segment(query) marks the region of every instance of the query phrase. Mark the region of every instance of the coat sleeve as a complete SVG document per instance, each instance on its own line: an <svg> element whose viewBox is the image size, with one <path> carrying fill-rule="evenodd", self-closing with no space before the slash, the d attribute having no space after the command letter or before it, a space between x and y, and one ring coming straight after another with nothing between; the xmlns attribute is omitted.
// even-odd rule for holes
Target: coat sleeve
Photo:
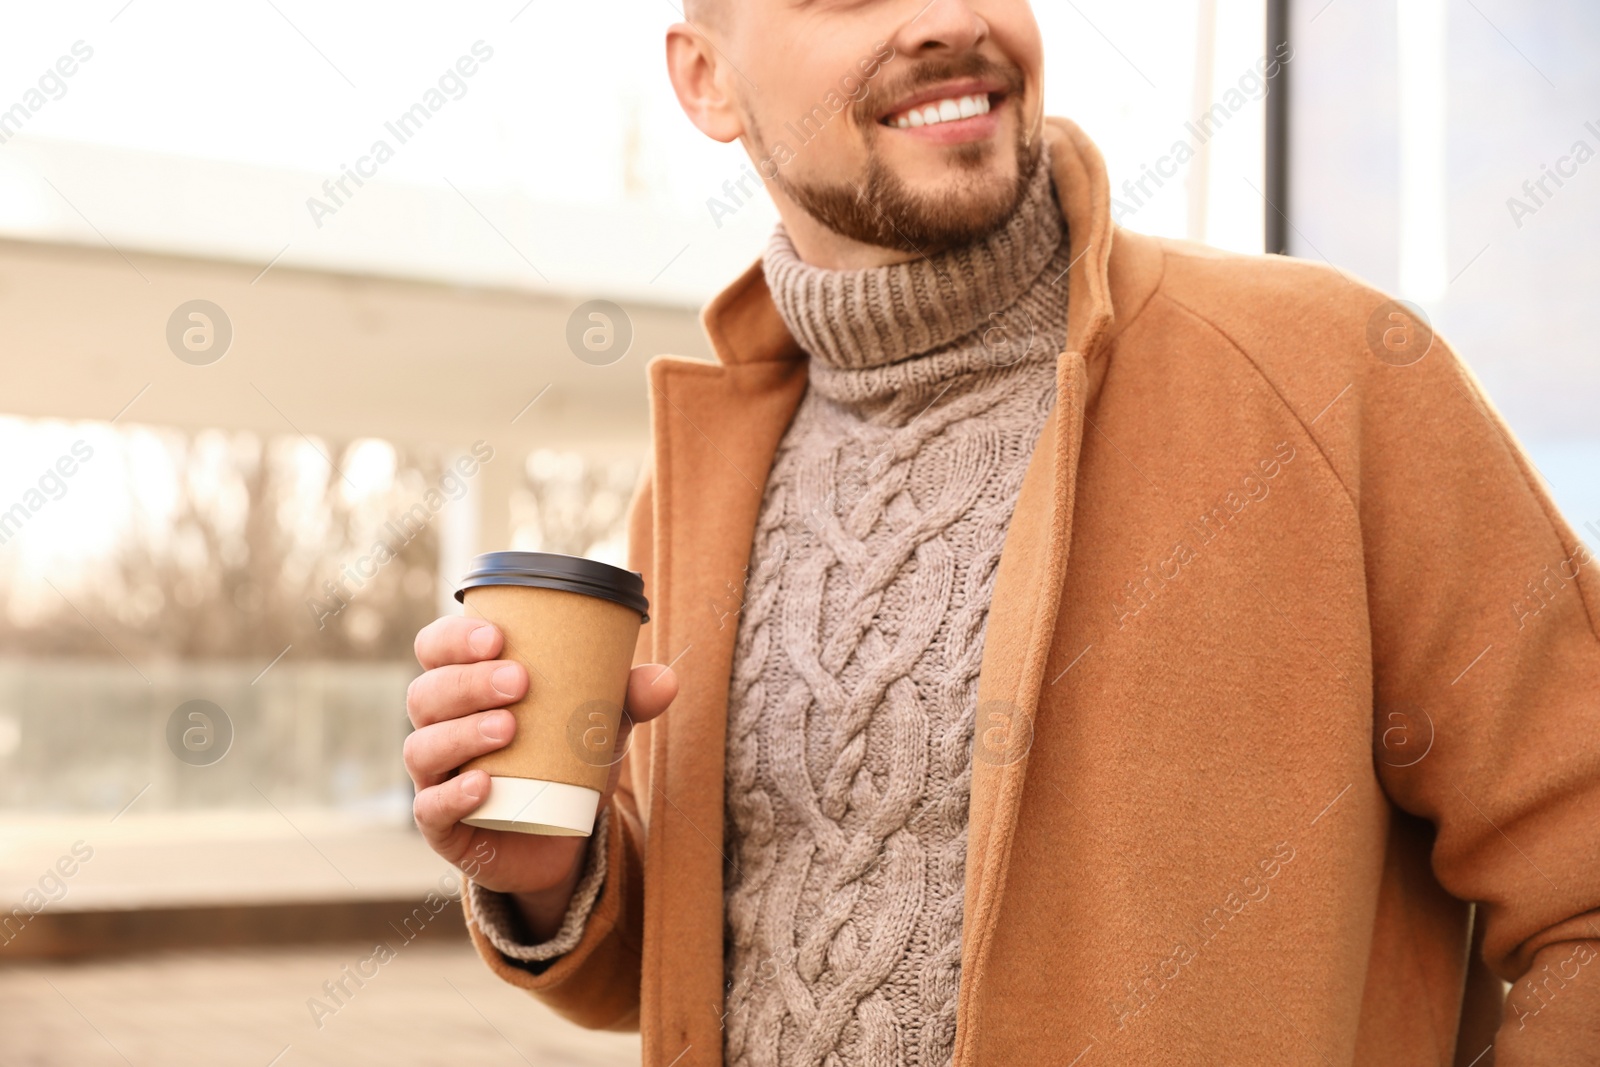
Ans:
<svg viewBox="0 0 1600 1067"><path fill-rule="evenodd" d="M589 864L604 879L573 948L551 960L516 960L501 952L474 919L474 907L467 908L468 928L474 945L491 970L507 982L526 990L566 1019L589 1029L638 1030L641 974L644 824L641 817L641 797L648 803L648 763L650 723L636 726L622 763L619 784L602 815L606 826L590 842L607 850L602 862ZM633 498L628 518L630 568L645 574L647 593L652 584L652 488L649 468L645 469ZM648 662L651 648L650 623L642 627L633 662Z"/></svg>
<svg viewBox="0 0 1600 1067"><path fill-rule="evenodd" d="M1435 824L1432 869L1447 892L1478 905L1483 962L1510 987L1491 1059L1498 1067L1560 1067L1594 1062L1600 1043L1600 632L1600 562L1559 515L1538 474L1463 364L1440 338L1419 359L1364 357L1351 376L1357 393L1344 476L1359 513L1367 568L1374 676L1376 763L1384 789L1398 806Z"/></svg>

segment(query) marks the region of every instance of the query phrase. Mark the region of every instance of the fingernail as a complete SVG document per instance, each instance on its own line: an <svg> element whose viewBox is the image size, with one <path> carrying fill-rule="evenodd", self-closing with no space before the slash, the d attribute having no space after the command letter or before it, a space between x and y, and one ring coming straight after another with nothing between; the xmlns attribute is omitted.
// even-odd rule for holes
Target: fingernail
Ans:
<svg viewBox="0 0 1600 1067"><path fill-rule="evenodd" d="M470 649L478 656L487 656L492 648L495 635L495 629L489 625L482 625L470 632L467 641Z"/></svg>
<svg viewBox="0 0 1600 1067"><path fill-rule="evenodd" d="M463 776L461 782L461 788L464 795L468 800L476 802L482 798L482 775L478 772L471 772Z"/></svg>
<svg viewBox="0 0 1600 1067"><path fill-rule="evenodd" d="M487 715L480 720L480 733L485 739L496 742L503 742L509 737L512 720L510 714L501 714Z"/></svg>
<svg viewBox="0 0 1600 1067"><path fill-rule="evenodd" d="M491 677L491 683L498 693L509 698L515 698L520 692L518 668L512 664L505 664L494 671Z"/></svg>

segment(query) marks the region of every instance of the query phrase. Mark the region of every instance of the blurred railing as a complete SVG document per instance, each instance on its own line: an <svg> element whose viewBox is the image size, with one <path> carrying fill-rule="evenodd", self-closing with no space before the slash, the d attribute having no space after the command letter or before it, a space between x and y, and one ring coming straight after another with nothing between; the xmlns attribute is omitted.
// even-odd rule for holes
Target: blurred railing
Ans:
<svg viewBox="0 0 1600 1067"><path fill-rule="evenodd" d="M291 657L264 669L262 663L200 662L141 663L137 670L120 661L60 659L0 660L0 813L41 815L105 813L109 818L134 801L140 814L222 808L317 808L409 825L412 788L400 761L401 746L410 728L404 709L405 690L417 670L413 664L314 661L296 664Z"/></svg>

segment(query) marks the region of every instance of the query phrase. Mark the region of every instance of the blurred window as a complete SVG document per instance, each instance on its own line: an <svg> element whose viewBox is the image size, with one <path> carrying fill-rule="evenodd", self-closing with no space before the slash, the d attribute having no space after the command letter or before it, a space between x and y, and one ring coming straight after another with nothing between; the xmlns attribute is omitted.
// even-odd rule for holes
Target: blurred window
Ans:
<svg viewBox="0 0 1600 1067"><path fill-rule="evenodd" d="M1600 279L1600 64L1600 6L1589 0L1476 0L1465 5L1436 0L1293 0L1290 23L1295 56L1291 74L1290 245L1293 254L1329 261L1421 307L1472 368L1533 459L1579 536L1600 548L1600 363L1593 336L1594 296Z"/></svg>

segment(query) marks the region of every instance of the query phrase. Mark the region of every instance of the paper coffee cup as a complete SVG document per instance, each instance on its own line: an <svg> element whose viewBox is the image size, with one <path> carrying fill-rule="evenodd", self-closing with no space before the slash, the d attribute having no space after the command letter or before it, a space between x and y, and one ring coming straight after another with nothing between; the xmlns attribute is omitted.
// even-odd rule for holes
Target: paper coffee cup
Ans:
<svg viewBox="0 0 1600 1067"><path fill-rule="evenodd" d="M639 630L649 613L641 574L579 557L537 552L496 552L477 556L456 594L468 617L483 618L501 629L505 644L500 658L518 661L528 669L529 689L525 698L508 706L517 720L517 734L508 746L470 761L461 769L482 769L490 773L490 795L463 823L484 828L563 836L587 836L592 833L601 792L620 753L614 751Z"/></svg>

